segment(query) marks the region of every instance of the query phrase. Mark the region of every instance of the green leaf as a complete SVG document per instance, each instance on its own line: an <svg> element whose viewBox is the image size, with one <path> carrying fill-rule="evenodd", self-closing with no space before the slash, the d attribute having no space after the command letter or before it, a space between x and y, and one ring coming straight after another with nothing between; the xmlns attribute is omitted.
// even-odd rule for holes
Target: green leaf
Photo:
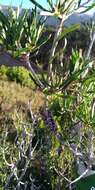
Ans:
<svg viewBox="0 0 95 190"><path fill-rule="evenodd" d="M2 25L5 31L6 31L6 28L9 27L9 21L7 17L6 17L2 11L0 11L0 22Z"/></svg>
<svg viewBox="0 0 95 190"><path fill-rule="evenodd" d="M35 6L44 11L49 11L46 9L34 0L30 0Z"/></svg>
<svg viewBox="0 0 95 190"><path fill-rule="evenodd" d="M68 13L69 11L70 9L71 11L74 0L72 0L68 5L64 11L64 12Z"/></svg>
<svg viewBox="0 0 95 190"><path fill-rule="evenodd" d="M60 36L59 35L58 42L60 40L69 33L74 32L72 31L76 31L75 30L80 28L80 24L75 24L69 27L64 29Z"/></svg>
<svg viewBox="0 0 95 190"><path fill-rule="evenodd" d="M53 4L52 0L47 0L48 3L51 8L52 10L53 8Z"/></svg>
<svg viewBox="0 0 95 190"><path fill-rule="evenodd" d="M80 7L81 3L82 0L79 0L78 3L78 7Z"/></svg>
<svg viewBox="0 0 95 190"><path fill-rule="evenodd" d="M88 68L89 68L88 63L85 63L83 68L78 70L79 71L76 71L71 75L67 78L68 79L63 82L65 83L60 84L58 92L59 90L60 92L61 87L62 89L66 89L73 81L76 81L81 74L82 73Z"/></svg>
<svg viewBox="0 0 95 190"><path fill-rule="evenodd" d="M81 14L86 12L90 10L94 7L95 7L95 3L93 3L93 4L87 7L86 10L82 11Z"/></svg>

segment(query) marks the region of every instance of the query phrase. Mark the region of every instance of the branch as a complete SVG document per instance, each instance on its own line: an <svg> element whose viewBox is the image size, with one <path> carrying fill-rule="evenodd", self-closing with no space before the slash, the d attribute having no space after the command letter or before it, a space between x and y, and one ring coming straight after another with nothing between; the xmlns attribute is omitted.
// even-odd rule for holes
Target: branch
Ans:
<svg viewBox="0 0 95 190"><path fill-rule="evenodd" d="M89 169L86 169L83 174L71 182L70 181L70 185L71 185L77 182L86 175L89 171Z"/></svg>

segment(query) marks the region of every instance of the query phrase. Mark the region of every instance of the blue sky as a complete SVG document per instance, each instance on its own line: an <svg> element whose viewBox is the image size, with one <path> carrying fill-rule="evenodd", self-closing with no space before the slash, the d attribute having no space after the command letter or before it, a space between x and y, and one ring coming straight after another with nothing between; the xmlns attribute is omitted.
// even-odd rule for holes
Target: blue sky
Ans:
<svg viewBox="0 0 95 190"><path fill-rule="evenodd" d="M7 5L19 5L22 1L23 3L23 7L25 8L29 8L33 7L32 4L29 0L0 0L0 4ZM38 2L45 6L46 6L46 0L39 0Z"/></svg>
<svg viewBox="0 0 95 190"><path fill-rule="evenodd" d="M16 6L20 5L21 2L23 2L22 6L25 8L32 8L33 6L33 4L28 0L0 0L0 4L5 5L9 5ZM46 0L38 0L38 2L44 6L48 6L46 4ZM91 13L95 12L94 9L95 11L95 7L91 12L90 10ZM86 0L82 0L84 1ZM93 1L95 0L91 0Z"/></svg>

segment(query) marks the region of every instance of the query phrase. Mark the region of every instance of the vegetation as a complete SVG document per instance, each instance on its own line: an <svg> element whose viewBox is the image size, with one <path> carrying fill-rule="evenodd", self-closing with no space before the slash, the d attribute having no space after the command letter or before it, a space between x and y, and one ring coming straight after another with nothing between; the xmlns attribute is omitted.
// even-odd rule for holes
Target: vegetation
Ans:
<svg viewBox="0 0 95 190"><path fill-rule="evenodd" d="M21 12L19 8L15 11L12 7L10 7L7 14L4 14L1 10L0 13L0 30L1 34L0 39L0 43L3 47L4 48L12 54L12 56L17 57L24 53L25 52L29 51L31 52L37 50L38 46L39 48L38 41L41 35L43 28L43 23L40 19L38 23L37 20L37 13L36 9L33 9L31 13L27 11L25 11L20 16Z"/></svg>
<svg viewBox="0 0 95 190"><path fill-rule="evenodd" d="M3 14L0 15L0 32L4 34L1 40L5 50L17 59L20 58L25 61L29 71L21 68L7 68L3 66L0 70L0 77L3 78L0 83L0 137L1 144L0 151L0 169L2 174L0 174L0 189L12 189L17 190L22 189L60 190L77 189L77 184L79 180L94 171L95 165L94 161L95 159L95 128L94 130L95 122L95 60L85 55L82 50L74 49L72 47L72 52L66 62L63 53L67 50L68 34L70 34L80 27L80 24L73 25L67 28L64 28L64 22L73 12L86 5L85 12L95 6L95 3L87 7L88 1L82 4L82 1L71 0L67 1L59 1L46 0L50 8L46 9L35 0L30 1L36 6L31 17L25 12L23 16L19 17L8 17ZM42 32L44 31L43 22L37 22L36 11L38 7L42 10L41 14L51 16L56 16L59 20L59 25L56 30L54 37L52 46L49 52L49 61L45 71L37 65L38 70L34 70L30 61L30 58L33 54L38 56L39 49L43 44L48 43L51 37L50 35L42 42L40 39ZM16 35L16 30L20 33L15 39L9 37L12 32ZM29 87L34 88L33 83L38 87L39 91L30 89ZM14 82L4 81L4 78L9 80L16 81ZM23 35L25 40L23 46L22 43ZM19 26L21 26L21 31L17 30ZM12 23L7 25L12 18ZM62 47L59 45L61 40L62 43ZM11 33L10 33L10 26L12 27ZM30 17L31 22L28 22ZM15 30L13 27L15 23ZM5 21L8 18L8 22ZM30 78L33 82L30 82Z"/></svg>
<svg viewBox="0 0 95 190"><path fill-rule="evenodd" d="M2 66L0 68L0 76L1 80L2 78L4 79L5 77L5 79L10 81L14 81L22 85L22 86L26 86L30 87L35 88L35 85L33 81L31 81L31 79L29 75L29 71L23 67L12 67L14 68L10 67Z"/></svg>

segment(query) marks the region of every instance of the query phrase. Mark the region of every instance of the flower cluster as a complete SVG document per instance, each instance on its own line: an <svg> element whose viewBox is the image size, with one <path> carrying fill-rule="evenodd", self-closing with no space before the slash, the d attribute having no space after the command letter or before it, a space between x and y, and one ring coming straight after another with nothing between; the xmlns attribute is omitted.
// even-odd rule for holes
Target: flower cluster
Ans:
<svg viewBox="0 0 95 190"><path fill-rule="evenodd" d="M51 111L47 109L41 107L40 109L40 113L42 118L44 122L46 127L49 127L51 132L55 132L57 127L52 115Z"/></svg>
<svg viewBox="0 0 95 190"><path fill-rule="evenodd" d="M60 156L61 153L64 148L64 143L63 138L60 132L57 131L57 127L52 115L51 111L47 108L45 108L41 107L39 111L40 111L40 114L44 122L46 127L50 129L50 131L54 133L55 135L56 140L59 142L59 146L56 150L56 153Z"/></svg>

